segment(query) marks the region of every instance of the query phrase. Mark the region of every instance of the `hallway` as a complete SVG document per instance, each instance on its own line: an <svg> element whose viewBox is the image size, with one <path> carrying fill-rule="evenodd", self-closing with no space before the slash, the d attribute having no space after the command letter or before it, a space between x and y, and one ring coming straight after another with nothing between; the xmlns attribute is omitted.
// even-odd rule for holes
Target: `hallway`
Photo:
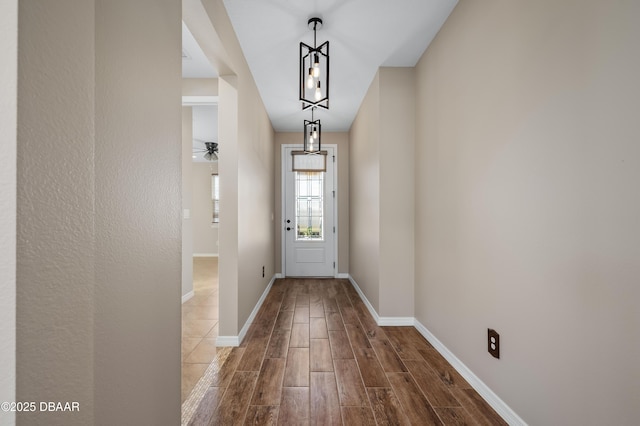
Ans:
<svg viewBox="0 0 640 426"><path fill-rule="evenodd" d="M311 424L379 425L386 424L468 424L491 425L506 424L428 342L412 327L378 327L355 290L347 280L282 279L275 282L241 347L221 350L213 366L203 380L208 380L202 399L194 413L183 414L183 424L195 425L270 424L302 425Z"/></svg>

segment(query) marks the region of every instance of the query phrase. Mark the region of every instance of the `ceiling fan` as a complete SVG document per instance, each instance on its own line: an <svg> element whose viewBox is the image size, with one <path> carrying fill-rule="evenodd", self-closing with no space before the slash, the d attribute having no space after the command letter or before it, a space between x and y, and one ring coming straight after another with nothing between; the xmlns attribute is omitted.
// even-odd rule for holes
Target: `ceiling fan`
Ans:
<svg viewBox="0 0 640 426"><path fill-rule="evenodd" d="M218 161L218 143L216 142L199 140L197 139L193 139L197 142L203 143L205 146L204 148L194 149L193 151L194 155L198 153L204 153L203 158L209 161L213 162Z"/></svg>

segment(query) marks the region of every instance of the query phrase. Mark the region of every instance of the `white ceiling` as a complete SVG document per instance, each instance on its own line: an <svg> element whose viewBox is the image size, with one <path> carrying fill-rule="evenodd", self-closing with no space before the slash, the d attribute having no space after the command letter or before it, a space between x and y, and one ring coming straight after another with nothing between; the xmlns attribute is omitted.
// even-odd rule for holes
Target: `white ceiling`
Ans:
<svg viewBox="0 0 640 426"><path fill-rule="evenodd" d="M218 73L211 64L187 27L183 21L182 26L182 78L214 78L218 77Z"/></svg>
<svg viewBox="0 0 640 426"><path fill-rule="evenodd" d="M301 131L303 120L310 118L310 111L302 111L298 97L299 42L313 43L313 33L307 26L308 19L316 15L324 20L323 28L318 31L318 44L330 40L330 110L316 109L316 118L321 118L324 131L348 131L374 75L380 66L414 66L456 5L456 0L223 0L275 131Z"/></svg>
<svg viewBox="0 0 640 426"><path fill-rule="evenodd" d="M308 18L315 16L321 17L325 23L318 33L318 44L329 39L331 60L330 91L330 110L316 109L316 118L321 118L324 131L348 131L371 82L379 66L414 66L437 33L457 3L456 0L223 0L275 131L301 131L303 120L309 118L310 111L302 111L298 97L298 54L300 41L313 44L313 33L307 26ZM183 59L183 78L214 78L218 74L185 24L183 23ZM194 110L194 139L217 141L217 116L214 130L205 130L210 124L200 122L213 112L205 107L201 113ZM203 144L194 140L194 149Z"/></svg>

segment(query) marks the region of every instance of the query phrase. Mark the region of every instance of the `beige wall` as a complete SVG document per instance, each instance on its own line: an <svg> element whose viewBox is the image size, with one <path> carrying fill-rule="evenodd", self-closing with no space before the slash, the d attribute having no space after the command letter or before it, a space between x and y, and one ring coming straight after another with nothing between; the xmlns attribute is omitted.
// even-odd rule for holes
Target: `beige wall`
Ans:
<svg viewBox="0 0 640 426"><path fill-rule="evenodd" d="M94 423L94 321L96 271L94 159L95 90L94 57L99 54L94 44L95 33L94 2L43 3L38 1L19 1L18 86L17 241L16 384L16 400L21 401L77 401L83 409L78 413L17 413L17 424L84 425ZM38 155L45 148L46 154Z"/></svg>
<svg viewBox="0 0 640 426"><path fill-rule="evenodd" d="M0 134L2 149L0 160L0 295L0 363L3 367L0 373L0 401L15 401L16 381L16 264L16 219L17 115L18 12L18 0L11 0L0 3L0 57L4 63L0 70ZM0 425L9 425L15 423L15 413L0 411Z"/></svg>
<svg viewBox="0 0 640 426"><path fill-rule="evenodd" d="M416 317L441 341L530 425L633 425L640 419L639 325L640 227L638 116L640 60L638 53L640 3L624 1L546 1L535 2L461 1L417 66ZM501 360L496 360L486 353L486 328L493 327L501 334Z"/></svg>
<svg viewBox="0 0 640 426"><path fill-rule="evenodd" d="M349 141L348 133L338 133L322 132L322 145L337 144L337 186L338 218L337 223L338 241L337 273L349 273ZM274 184L275 192L275 271L282 274L282 228L284 221L282 214L282 145L289 144L302 144L303 132L275 133L275 179Z"/></svg>
<svg viewBox="0 0 640 426"><path fill-rule="evenodd" d="M212 173L218 173L218 166L217 162L209 163L192 162L191 165L193 177L192 188L193 193L192 214L193 238L193 252L194 256L203 255L218 255L218 224L212 225L212 220L213 208L211 194L211 177Z"/></svg>
<svg viewBox="0 0 640 426"><path fill-rule="evenodd" d="M181 48L181 4L170 0L145 0L133 2L122 0L100 0L96 5L96 146L95 150L96 232L95 355L95 399L97 424L178 424L180 417L181 255L181 61L178 54Z"/></svg>
<svg viewBox="0 0 640 426"><path fill-rule="evenodd" d="M182 187L182 227L181 231L182 237L182 296L188 296L193 290L193 245L194 237L192 208L193 202L193 169L192 165L193 137L192 129L193 111L192 107L188 106L182 106L182 152L181 165ZM183 96L184 94L184 79L183 81ZM184 215L188 210L188 215Z"/></svg>
<svg viewBox="0 0 640 426"><path fill-rule="evenodd" d="M173 2L96 1L92 2L55 2L21 1L19 7L18 163L17 294L17 401L78 401L81 411L72 413L18 413L18 424L77 425L102 424L178 424L180 420L180 64L180 7ZM46 146L46 155L35 155Z"/></svg>
<svg viewBox="0 0 640 426"><path fill-rule="evenodd" d="M379 69L362 104L350 131L351 232L350 237L351 268L350 273L374 308L381 317L413 317L414 273L414 201L415 98L414 70L410 68L383 68Z"/></svg>
<svg viewBox="0 0 640 426"><path fill-rule="evenodd" d="M186 78L182 80L182 96L218 96L218 78Z"/></svg>
<svg viewBox="0 0 640 426"><path fill-rule="evenodd" d="M379 313L379 280L380 242L380 148L380 134L379 130L380 108L379 74L377 73L372 82L349 132L350 216L349 250L350 274L360 287L375 310Z"/></svg>
<svg viewBox="0 0 640 426"><path fill-rule="evenodd" d="M380 259L379 271L380 295L379 315L383 317L413 317L414 277L414 190L415 184L414 163L415 141L415 84L413 68L388 68L384 67L379 69L380 113L380 161L379 165L380 209L379 217Z"/></svg>
<svg viewBox="0 0 640 426"><path fill-rule="evenodd" d="M220 318L220 336L237 336L274 274L274 186L274 132L254 81L236 37L222 0L204 0L201 5L193 1L182 3L190 19L197 20L199 7L203 6L215 29L215 41L221 41L223 48L210 54L225 63L217 66L221 74L219 78L219 135L221 142L220 149L219 172L221 179L221 201L219 242ZM261 277L263 265L265 269L265 277Z"/></svg>

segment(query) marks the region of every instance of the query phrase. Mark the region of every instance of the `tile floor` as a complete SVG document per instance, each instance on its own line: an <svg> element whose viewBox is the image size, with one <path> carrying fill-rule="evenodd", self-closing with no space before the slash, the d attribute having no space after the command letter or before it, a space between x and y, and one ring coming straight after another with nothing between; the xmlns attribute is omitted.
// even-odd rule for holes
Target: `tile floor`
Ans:
<svg viewBox="0 0 640 426"><path fill-rule="evenodd" d="M195 257L193 262L194 270L194 296L182 305L182 402L184 402L215 356L216 352L215 340L218 334L218 257Z"/></svg>

